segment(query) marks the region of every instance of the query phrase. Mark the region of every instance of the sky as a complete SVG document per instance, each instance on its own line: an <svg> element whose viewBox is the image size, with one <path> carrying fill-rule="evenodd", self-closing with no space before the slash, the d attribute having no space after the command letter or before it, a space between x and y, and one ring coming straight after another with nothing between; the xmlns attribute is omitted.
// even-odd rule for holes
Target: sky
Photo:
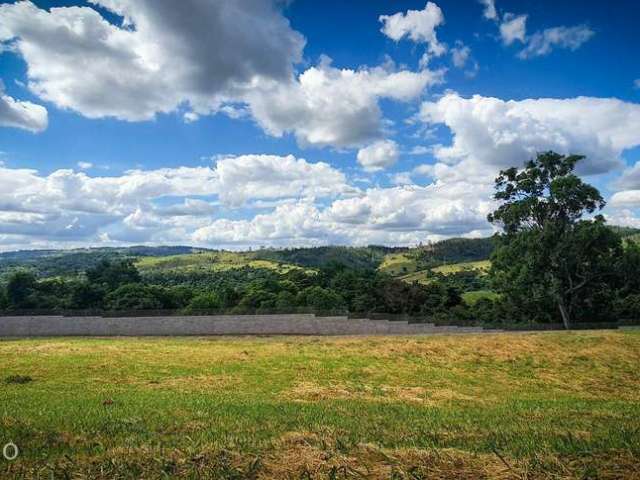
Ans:
<svg viewBox="0 0 640 480"><path fill-rule="evenodd" d="M494 209L493 180L501 169L520 165L545 150L586 155L577 172L600 189L608 203L603 212L611 224L640 227L640 68L637 33L640 5L637 1L455 0L419 1L207 0L93 0L89 2L53 1L0 2L0 250L174 244L233 249L327 245L412 245L453 237L482 237L495 233L485 216Z"/></svg>

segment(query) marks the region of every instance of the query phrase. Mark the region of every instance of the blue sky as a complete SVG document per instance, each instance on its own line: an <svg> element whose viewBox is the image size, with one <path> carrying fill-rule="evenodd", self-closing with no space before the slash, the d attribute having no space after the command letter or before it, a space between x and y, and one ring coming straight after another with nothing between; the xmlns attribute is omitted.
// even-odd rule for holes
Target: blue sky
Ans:
<svg viewBox="0 0 640 480"><path fill-rule="evenodd" d="M484 219L491 207L491 180L501 167L520 164L536 151L551 148L590 156L581 170L610 200L606 211L611 222L640 227L640 165L640 76L636 31L640 10L638 2L450 1L282 2L252 0L224 6L224 2L101 0L97 2L4 2L0 9L0 77L4 85L0 116L0 146L2 166L0 205L0 249L146 243L177 243L236 248L297 245L382 243L402 246L452 236L482 236L493 232Z"/></svg>

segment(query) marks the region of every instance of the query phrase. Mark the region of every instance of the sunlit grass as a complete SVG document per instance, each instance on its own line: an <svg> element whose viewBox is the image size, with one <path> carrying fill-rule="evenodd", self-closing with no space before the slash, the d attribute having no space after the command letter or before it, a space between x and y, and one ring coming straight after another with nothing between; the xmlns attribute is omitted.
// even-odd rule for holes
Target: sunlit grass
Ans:
<svg viewBox="0 0 640 480"><path fill-rule="evenodd" d="M34 339L0 342L2 377L21 375L33 378L28 384L0 384L0 444L11 440L21 447L21 457L13 463L0 463L0 475L43 471L108 478L134 471L147 478L159 478L166 467L177 475L222 478L299 478L304 470L329 473L336 464L353 469L366 464L373 475L365 478L389 478L391 468L403 472L429 465L457 478L512 477L513 472L529 472L533 478L552 467L560 478L579 478L586 468L604 472L614 464L630 475L640 452L640 334L634 331L417 337L325 338L312 337L234 338ZM292 468L290 477L275 474L276 469ZM213 470L201 470L203 461ZM424 476L396 478L433 478Z"/></svg>
<svg viewBox="0 0 640 480"><path fill-rule="evenodd" d="M465 303L469 305L473 305L482 299L495 300L501 296L499 294L491 290L476 290L462 293L462 297Z"/></svg>
<svg viewBox="0 0 640 480"><path fill-rule="evenodd" d="M299 269L303 267L267 260L256 259L251 252L223 252L206 252L159 257L142 257L136 261L136 265L143 274L149 272L169 272L180 273L203 272L219 272L246 267L267 269L276 271L280 273L285 273L293 269Z"/></svg>
<svg viewBox="0 0 640 480"><path fill-rule="evenodd" d="M492 263L488 260L481 260L479 261L467 262L463 262L451 264L444 265L434 268L432 271L445 274L453 273L466 270L476 270L482 272L486 272L490 267Z"/></svg>
<svg viewBox="0 0 640 480"><path fill-rule="evenodd" d="M410 256L410 252L403 252L399 253L391 253L386 255L378 268L378 270L393 276L402 275L415 272L417 268L416 260Z"/></svg>

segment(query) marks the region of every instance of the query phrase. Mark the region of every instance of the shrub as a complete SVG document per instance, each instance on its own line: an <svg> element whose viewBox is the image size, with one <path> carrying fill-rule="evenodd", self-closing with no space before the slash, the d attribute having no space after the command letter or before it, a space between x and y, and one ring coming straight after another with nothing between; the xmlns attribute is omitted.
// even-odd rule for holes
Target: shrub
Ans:
<svg viewBox="0 0 640 480"><path fill-rule="evenodd" d="M615 311L617 319L628 320L636 320L640 319L640 294L632 294L617 300L615 306Z"/></svg>
<svg viewBox="0 0 640 480"><path fill-rule="evenodd" d="M194 296L185 309L185 313L189 313L213 311L219 311L222 307L222 303L220 297L214 292L210 292Z"/></svg>
<svg viewBox="0 0 640 480"><path fill-rule="evenodd" d="M162 290L160 287L151 287L136 283L121 286L106 296L106 307L111 310L121 311L134 310L156 310L165 308L162 299L159 298Z"/></svg>

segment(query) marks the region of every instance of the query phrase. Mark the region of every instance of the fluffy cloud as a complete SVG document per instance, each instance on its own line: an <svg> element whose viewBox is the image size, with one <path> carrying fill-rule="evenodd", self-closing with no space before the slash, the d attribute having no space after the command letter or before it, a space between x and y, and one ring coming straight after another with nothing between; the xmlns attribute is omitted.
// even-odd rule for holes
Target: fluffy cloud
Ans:
<svg viewBox="0 0 640 480"><path fill-rule="evenodd" d="M235 246L262 245L278 246L336 244L365 245L373 243L381 244L407 245L454 235L476 236L491 234L491 229L486 221L486 215L494 207L486 192L479 196L476 189L469 188L469 185L460 184L452 189L439 184L425 187L409 186L370 189L356 197L337 200L323 209L307 201L277 206L271 213L257 215L251 219L235 220L221 219L196 230L192 236L194 242L199 244Z"/></svg>
<svg viewBox="0 0 640 480"><path fill-rule="evenodd" d="M640 162L636 162L634 165L625 169L620 177L614 182L613 186L619 190L612 195L609 204L613 207L640 207Z"/></svg>
<svg viewBox="0 0 640 480"><path fill-rule="evenodd" d="M423 10L409 10L405 13L399 12L392 15L382 15L378 18L383 25L380 31L396 42L406 37L417 43L423 43L427 44L428 52L435 56L439 56L445 53L447 47L438 41L435 28L444 23L444 16L440 8L434 2L428 2Z"/></svg>
<svg viewBox="0 0 640 480"><path fill-rule="evenodd" d="M319 65L308 69L300 75L296 81L275 83L268 88L259 88L248 94L247 98L253 115L259 124L271 135L278 136L291 131L302 146L312 146L357 147L380 136L382 132L382 115L378 102L384 98L399 101L408 101L419 97L426 88L442 81L443 71L422 70L417 72L403 70L397 71L392 64L371 68L362 68L358 70L338 69L331 66L329 59L325 58Z"/></svg>
<svg viewBox="0 0 640 480"><path fill-rule="evenodd" d="M86 7L39 8L29 1L0 6L0 41L8 43L26 61L30 90L59 107L74 110L89 118L113 117L129 121L149 120L159 113L180 112L188 123L216 111L236 119L250 113L266 132L275 136L293 133L301 145L345 147L358 146L381 136L382 114L377 101L385 98L404 102L416 98L429 86L441 81L444 72L396 70L392 64L354 70L333 68L327 58L295 77L293 66L301 60L305 40L289 23L276 6L282 3L274 0L249 0L241 2L209 2L186 0L177 5L171 0L93 0L94 4L109 10L123 19L117 24L111 23L94 8ZM441 48L434 34L428 40L435 51ZM425 9L431 15L440 12L433 3Z"/></svg>
<svg viewBox="0 0 640 480"><path fill-rule="evenodd" d="M392 140L381 140L359 150L357 154L358 163L367 171L377 171L385 169L395 164L399 156L398 144Z"/></svg>
<svg viewBox="0 0 640 480"><path fill-rule="evenodd" d="M107 9L123 18L122 24L112 24L95 9L88 7L69 7L42 9L27 1L0 6L0 42L13 42L12 49L20 53L28 65L29 88L36 94L62 108L69 108L91 118L110 117L133 121L151 119L157 113L174 111L182 105L193 114L205 114L216 110L228 98L236 98L259 81L285 81L291 78L293 64L300 60L305 41L301 35L293 30L271 0L251 0L240 2L205 2L197 0L183 0L178 4L171 0L92 0L93 4Z"/></svg>
<svg viewBox="0 0 640 480"><path fill-rule="evenodd" d="M215 170L217 178L217 192L224 203L237 206L241 205L249 198L274 199L292 197L303 197L310 198L323 197L352 192L352 188L347 186L344 174L325 163L309 163L303 159L297 159L291 155L283 157L264 155L246 155L237 157L226 158L218 161Z"/></svg>
<svg viewBox="0 0 640 480"><path fill-rule="evenodd" d="M618 211L613 214L605 214L608 224L630 227L636 228L640 228L640 218L632 211L628 209L623 209ZM637 202L636 205L640 204L640 202Z"/></svg>
<svg viewBox="0 0 640 480"><path fill-rule="evenodd" d="M212 167L180 167L146 171L132 170L120 176L106 177L93 177L70 170L58 170L44 177L34 170L0 167L0 229L4 234L33 236L37 238L88 240L107 229L112 239L140 241L156 231L165 232L161 240L169 241L169 235L176 235L174 241L185 241L189 232L203 225L203 218L209 218L216 207L209 201L192 197L199 196L215 196L226 207L238 206L250 199L307 199L330 197L342 194L355 194L357 190L347 185L343 174L324 163L309 163L291 156L246 155L221 159ZM177 197L182 199L180 203L166 204ZM163 207L155 204L160 198L164 198Z"/></svg>
<svg viewBox="0 0 640 480"><path fill-rule="evenodd" d="M46 109L39 105L26 101L18 101L9 96L4 93L4 85L0 82L0 127L11 127L23 129L36 133L43 131L47 128L48 120L48 114Z"/></svg>
<svg viewBox="0 0 640 480"><path fill-rule="evenodd" d="M505 45L509 45L517 40L523 43L526 41L526 22L529 15L515 15L511 13L506 13L503 18L502 22L500 25L500 33L502 40Z"/></svg>
<svg viewBox="0 0 640 480"><path fill-rule="evenodd" d="M498 14L495 5L495 0L479 0L484 7L483 14L484 18L492 20L496 20L498 18Z"/></svg>
<svg viewBox="0 0 640 480"><path fill-rule="evenodd" d="M146 171L134 170L114 177L94 177L69 170L59 170L44 176L33 170L0 168L0 248L16 248L20 243L41 246L62 246L150 242L157 243L192 243L223 247L242 247L264 245L366 244L370 243L409 244L456 235L478 235L492 232L485 218L492 205L490 188L480 188L465 181L446 182L441 180L425 187L413 185L388 188L371 188L363 192L346 184L343 174L322 163L313 164L291 157L250 155L219 159L213 167L184 167ZM263 202L267 212L247 217L251 210L236 210L231 214L229 208L252 199Z"/></svg>
<svg viewBox="0 0 640 480"><path fill-rule="evenodd" d="M620 177L615 183L615 185L618 189L625 190L637 189L640 190L640 160L633 165L633 166L626 168Z"/></svg>
<svg viewBox="0 0 640 480"><path fill-rule="evenodd" d="M635 190L626 190L614 193L611 198L609 204L613 207L640 207L640 189Z"/></svg>
<svg viewBox="0 0 640 480"><path fill-rule="evenodd" d="M567 27L563 26L546 29L535 33L528 39L526 48L519 52L518 56L523 59L546 55L552 52L554 48L560 48L572 50L576 50L596 33L585 25L577 25L579 26Z"/></svg>
<svg viewBox="0 0 640 480"><path fill-rule="evenodd" d="M478 180L491 178L501 168L520 165L540 151L553 150L563 153L578 153L586 155L588 159L579 166L579 173L592 174L607 172L622 165L620 155L624 150L640 145L640 105L613 99L582 97L567 99L533 99L518 101L509 101L476 95L470 98L463 98L456 94L448 94L436 102L423 102L420 114L421 119L430 124L445 124L452 132L453 140L451 145L438 147L434 153L441 164L439 175L449 178L466 178L477 176Z"/></svg>

